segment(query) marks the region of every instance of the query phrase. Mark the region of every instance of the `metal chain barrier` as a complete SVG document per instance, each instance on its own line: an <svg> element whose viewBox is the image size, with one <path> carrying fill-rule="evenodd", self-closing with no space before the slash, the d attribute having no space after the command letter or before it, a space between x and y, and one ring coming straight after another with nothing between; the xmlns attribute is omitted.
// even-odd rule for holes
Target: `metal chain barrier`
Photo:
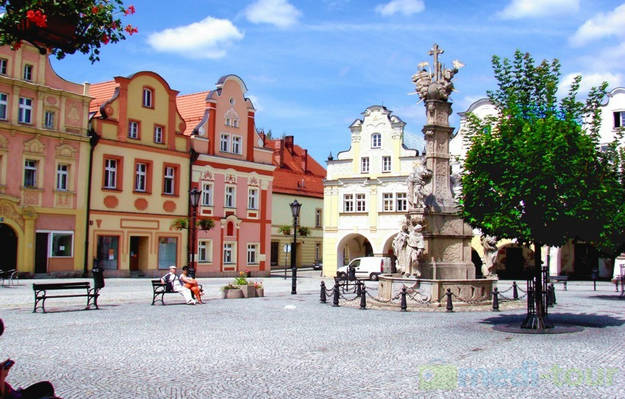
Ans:
<svg viewBox="0 0 625 399"><path fill-rule="evenodd" d="M467 300L459 296L452 292L451 294L452 296L457 298L460 301L466 303L470 305L476 305L483 304L485 300Z"/></svg>

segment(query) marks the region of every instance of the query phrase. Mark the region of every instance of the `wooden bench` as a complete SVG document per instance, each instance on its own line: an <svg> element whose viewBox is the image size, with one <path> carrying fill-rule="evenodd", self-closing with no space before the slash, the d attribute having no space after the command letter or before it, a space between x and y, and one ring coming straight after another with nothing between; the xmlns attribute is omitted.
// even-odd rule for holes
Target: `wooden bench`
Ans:
<svg viewBox="0 0 625 399"><path fill-rule="evenodd" d="M567 291L567 286L568 276L549 276L549 282L559 282L563 284L564 286L564 290Z"/></svg>
<svg viewBox="0 0 625 399"><path fill-rule="evenodd" d="M35 301L34 305L33 314L37 311L38 306L40 302L43 313L46 313L45 304L46 299L53 298L86 297L87 298L87 302L85 310L90 310L92 302L96 309L99 309L97 302L100 288L90 288L90 282L68 282L66 283L55 283L33 284L34 296ZM58 295L49 295L47 291L67 291L70 290L84 290L84 293L74 294L62 293Z"/></svg>
<svg viewBox="0 0 625 399"><path fill-rule="evenodd" d="M159 279L151 280L153 292L153 296L152 305L154 305L160 295L160 300L163 306L165 305L164 300L164 294L176 294L183 295L179 292L167 288L169 287ZM200 290L203 288L201 284L199 284ZM191 293L192 297L194 297L193 291Z"/></svg>

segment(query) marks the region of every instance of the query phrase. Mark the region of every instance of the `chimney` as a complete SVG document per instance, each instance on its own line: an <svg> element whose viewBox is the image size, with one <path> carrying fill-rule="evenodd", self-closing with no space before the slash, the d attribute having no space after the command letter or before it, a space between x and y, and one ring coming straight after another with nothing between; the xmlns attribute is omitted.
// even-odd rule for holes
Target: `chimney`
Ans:
<svg viewBox="0 0 625 399"><path fill-rule="evenodd" d="M294 138L291 134L290 136L285 136L284 140L287 150L289 150L289 151L292 156L293 152Z"/></svg>
<svg viewBox="0 0 625 399"><path fill-rule="evenodd" d="M284 145L285 147L284 139L283 139L281 140L280 140L279 159L279 166L281 169L284 165L283 166L284 150Z"/></svg>
<svg viewBox="0 0 625 399"><path fill-rule="evenodd" d="M307 150L304 150L304 165L303 170L304 168L304 173L307 173L307 167L308 159Z"/></svg>

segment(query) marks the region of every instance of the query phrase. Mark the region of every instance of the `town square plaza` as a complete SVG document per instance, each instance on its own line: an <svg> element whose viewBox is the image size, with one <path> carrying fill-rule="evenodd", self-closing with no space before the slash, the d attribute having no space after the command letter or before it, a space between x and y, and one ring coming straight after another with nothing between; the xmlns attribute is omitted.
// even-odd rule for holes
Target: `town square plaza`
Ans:
<svg viewBox="0 0 625 399"><path fill-rule="evenodd" d="M330 297L327 304L320 303L320 278L317 270L299 273L297 295L290 295L291 280L276 276L263 279L266 297L243 299L222 299L220 289L230 278L202 279L207 299L204 305L187 306L177 294L166 295L166 305L151 305L152 291L149 279L107 279L99 301L100 310L84 311L84 298L48 300L45 313L33 313L33 283L46 280L19 280L16 285L0 287L0 314L6 329L0 340L2 355L17 361L7 380L15 387L26 386L40 380L50 380L61 398L329 398L625 398L625 301L608 282L598 282L594 292L592 282L576 281L568 283L568 291L557 288L557 305L550 309L550 318L559 325L573 324L584 328L580 332L564 334L520 334L495 331L495 325L520 324L526 308L493 312L490 308L469 312L456 305L454 312L432 311L361 310L356 306L333 307ZM500 280L498 287L503 292L513 282ZM330 288L332 279L323 279ZM377 283L367 283L373 291Z"/></svg>

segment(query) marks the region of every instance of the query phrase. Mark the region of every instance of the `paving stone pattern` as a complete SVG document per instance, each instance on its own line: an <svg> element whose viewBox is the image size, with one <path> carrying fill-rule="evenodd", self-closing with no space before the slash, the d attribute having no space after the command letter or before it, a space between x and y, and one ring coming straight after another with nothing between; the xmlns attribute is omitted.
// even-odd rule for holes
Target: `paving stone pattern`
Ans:
<svg viewBox="0 0 625 399"><path fill-rule="evenodd" d="M49 314L32 314L32 280L23 280L18 287L0 287L0 314L7 328L0 340L0 355L17 360L8 379L15 387L46 379L52 381L63 398L379 398L621 398L625 397L625 299L619 299L612 284L599 283L597 292L592 291L592 282L570 282L568 291L557 290L558 305L551 310L554 322L573 322L585 327L581 333L554 335L530 335L496 332L491 327L497 323L520 323L524 310L441 313L367 310L319 304L319 272L301 273L297 296L290 296L290 280L264 278L266 298L219 300L219 287L230 279L202 279L210 298L205 305L187 306L177 296L167 295L169 306L151 305L150 279L109 279L101 295L101 310L81 311L82 299L48 302ZM511 282L499 282L499 289L505 289Z"/></svg>

